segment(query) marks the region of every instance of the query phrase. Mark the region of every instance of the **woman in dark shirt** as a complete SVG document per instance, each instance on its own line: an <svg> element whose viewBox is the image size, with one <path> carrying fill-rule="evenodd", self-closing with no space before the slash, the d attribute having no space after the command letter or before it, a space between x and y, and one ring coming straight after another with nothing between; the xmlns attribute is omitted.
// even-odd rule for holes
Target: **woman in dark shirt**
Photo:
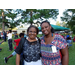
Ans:
<svg viewBox="0 0 75 75"><path fill-rule="evenodd" d="M22 38L20 42L18 47L17 47L15 51L16 51L17 55L16 56L16 65L19 65L20 63L20 55L23 51L24 58L24 61L25 65L41 65L41 61L40 56L41 55L40 52L40 39L37 38L38 31L39 31L37 27L32 25L27 29L27 35L29 35L25 38Z"/></svg>

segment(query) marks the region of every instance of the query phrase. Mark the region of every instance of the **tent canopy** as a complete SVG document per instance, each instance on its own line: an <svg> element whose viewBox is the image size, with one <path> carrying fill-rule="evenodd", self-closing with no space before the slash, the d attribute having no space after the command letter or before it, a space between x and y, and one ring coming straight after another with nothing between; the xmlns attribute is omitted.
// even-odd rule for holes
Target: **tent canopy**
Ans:
<svg viewBox="0 0 75 75"><path fill-rule="evenodd" d="M69 28L67 28L60 26L55 25L51 24L51 26L55 29L53 30L58 31L69 30ZM41 29L41 27L37 27L39 28L40 31Z"/></svg>

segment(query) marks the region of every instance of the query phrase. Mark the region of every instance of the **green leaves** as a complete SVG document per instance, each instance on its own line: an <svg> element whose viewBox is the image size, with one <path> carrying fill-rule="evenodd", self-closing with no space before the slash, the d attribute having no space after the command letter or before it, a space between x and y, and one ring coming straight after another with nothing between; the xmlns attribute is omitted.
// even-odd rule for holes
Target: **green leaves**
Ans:
<svg viewBox="0 0 75 75"><path fill-rule="evenodd" d="M67 22L69 28L71 28L71 29L75 34L75 29L74 31L75 27L75 9L68 9L64 11L63 14L64 17L61 17L61 20Z"/></svg>
<svg viewBox="0 0 75 75"><path fill-rule="evenodd" d="M2 15L1 14L2 14L2 12L4 12L4 16L5 16L4 20L1 21L5 23L5 25L10 26L8 25L9 24L11 25L11 27L14 27L19 25L21 21L22 23L30 23L32 25L32 24L36 24L34 23L34 20L37 20L37 22L36 23L39 22L39 20L43 20L44 17L45 19L49 19L49 18L56 19L57 18L57 16L59 13L58 13L58 9L25 9L25 10L24 9L0 9L0 21L2 19ZM38 19L40 19L38 20Z"/></svg>
<svg viewBox="0 0 75 75"><path fill-rule="evenodd" d="M58 9L27 9L22 11L24 12L20 15L22 15L22 19L25 19L26 22L26 18L29 23L35 23L33 22L36 18L36 20L40 19L41 20L43 18L47 19L51 18L56 19L58 14L59 14L58 11Z"/></svg>

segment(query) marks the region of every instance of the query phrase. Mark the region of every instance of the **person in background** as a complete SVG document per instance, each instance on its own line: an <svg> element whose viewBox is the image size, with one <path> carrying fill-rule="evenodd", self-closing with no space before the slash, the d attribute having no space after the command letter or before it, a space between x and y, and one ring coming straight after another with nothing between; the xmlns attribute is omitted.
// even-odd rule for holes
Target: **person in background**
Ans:
<svg viewBox="0 0 75 75"><path fill-rule="evenodd" d="M66 39L71 37L70 36L68 33L66 36Z"/></svg>
<svg viewBox="0 0 75 75"><path fill-rule="evenodd" d="M73 42L75 42L75 37L74 35Z"/></svg>
<svg viewBox="0 0 75 75"><path fill-rule="evenodd" d="M1 38L1 31L0 33L0 40Z"/></svg>
<svg viewBox="0 0 75 75"><path fill-rule="evenodd" d="M1 39L3 39L4 35L3 36L3 32L1 32Z"/></svg>
<svg viewBox="0 0 75 75"><path fill-rule="evenodd" d="M44 35L41 39L41 54L42 58L41 56L42 60L42 64L45 65L68 65L69 59L68 49L66 41L61 35L57 34L54 33L54 29L53 29L50 24L47 20L42 22L41 23L41 28L42 32ZM62 55L62 60L61 58L59 50L60 50Z"/></svg>
<svg viewBox="0 0 75 75"><path fill-rule="evenodd" d="M5 43L6 41L6 35L7 35L5 31L3 32L4 38Z"/></svg>
<svg viewBox="0 0 75 75"><path fill-rule="evenodd" d="M17 46L19 45L19 42L20 42L21 38L23 38L24 37L24 33L21 33L19 35L20 38L19 39L16 39L13 41L13 43L15 46L14 49L16 49ZM4 58L6 64L9 58L13 57L14 55L16 55L16 52L15 51L10 55L7 57ZM22 54L21 54L22 55ZM22 56L21 57L22 57Z"/></svg>
<svg viewBox="0 0 75 75"><path fill-rule="evenodd" d="M71 45L72 47L72 40L70 36L71 35L67 35L66 41L68 46L68 50Z"/></svg>
<svg viewBox="0 0 75 75"><path fill-rule="evenodd" d="M27 37L26 33L25 35L24 33L24 37Z"/></svg>
<svg viewBox="0 0 75 75"><path fill-rule="evenodd" d="M7 35L8 41L9 51L12 51L13 50L12 41L12 31L10 29Z"/></svg>
<svg viewBox="0 0 75 75"><path fill-rule="evenodd" d="M14 36L15 39L19 37L18 36L17 32L14 34L15 38Z"/></svg>
<svg viewBox="0 0 75 75"><path fill-rule="evenodd" d="M0 43L0 46L4 41L3 39ZM2 49L3 48L0 48L0 52Z"/></svg>

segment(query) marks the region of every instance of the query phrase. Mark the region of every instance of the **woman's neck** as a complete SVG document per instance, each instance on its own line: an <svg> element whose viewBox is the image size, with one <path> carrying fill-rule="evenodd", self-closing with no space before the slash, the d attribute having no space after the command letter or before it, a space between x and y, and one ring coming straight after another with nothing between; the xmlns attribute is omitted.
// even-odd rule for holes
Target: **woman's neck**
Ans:
<svg viewBox="0 0 75 75"><path fill-rule="evenodd" d="M52 37L53 33L51 33L47 35L44 36L47 38L48 38Z"/></svg>
<svg viewBox="0 0 75 75"><path fill-rule="evenodd" d="M44 37L45 43L46 44L51 44L51 43L54 39L55 35L56 34L52 33L51 34Z"/></svg>
<svg viewBox="0 0 75 75"><path fill-rule="evenodd" d="M33 41L37 41L36 38L34 38L32 39L28 37L28 41L33 42Z"/></svg>

